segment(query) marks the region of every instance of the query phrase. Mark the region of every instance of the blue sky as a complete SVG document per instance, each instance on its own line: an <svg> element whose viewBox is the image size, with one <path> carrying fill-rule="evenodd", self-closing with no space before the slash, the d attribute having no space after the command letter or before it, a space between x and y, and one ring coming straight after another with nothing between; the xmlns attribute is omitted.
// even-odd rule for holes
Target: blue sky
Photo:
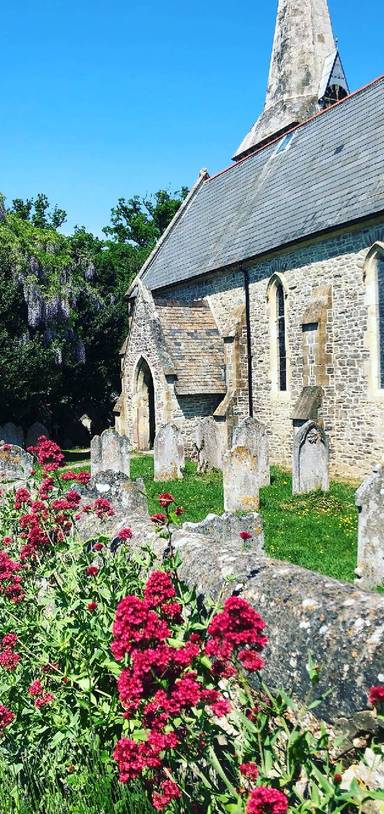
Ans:
<svg viewBox="0 0 384 814"><path fill-rule="evenodd" d="M193 183L201 166L213 172L229 163L232 153L263 106L277 1L244 0L238 5L230 0L162 0L26 0L3 4L0 37L1 68L0 189L8 198L33 196L41 190L70 213L66 230L78 223L98 233L108 221L110 209L119 197L150 193L164 186L174 190ZM335 30L351 89L358 88L384 72L382 40L382 0L329 0Z"/></svg>

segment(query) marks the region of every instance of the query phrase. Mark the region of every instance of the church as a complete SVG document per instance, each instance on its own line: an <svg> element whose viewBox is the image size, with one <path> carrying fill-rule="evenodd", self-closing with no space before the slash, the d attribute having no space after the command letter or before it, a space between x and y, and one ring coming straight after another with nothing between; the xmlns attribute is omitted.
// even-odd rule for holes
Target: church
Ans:
<svg viewBox="0 0 384 814"><path fill-rule="evenodd" d="M117 430L128 435L138 450L151 449L157 429L166 422L175 422L184 434L187 449L192 450L197 420L212 415L229 446L238 420L251 415L267 425L271 462L290 468L293 438L298 427L311 417L320 421L329 435L331 474L359 479L384 457L384 76L351 93L333 33L327 0L279 0L277 18L264 110L234 153L231 165L212 176L202 169L192 189L128 291L129 334L121 351L122 391L115 409Z"/></svg>

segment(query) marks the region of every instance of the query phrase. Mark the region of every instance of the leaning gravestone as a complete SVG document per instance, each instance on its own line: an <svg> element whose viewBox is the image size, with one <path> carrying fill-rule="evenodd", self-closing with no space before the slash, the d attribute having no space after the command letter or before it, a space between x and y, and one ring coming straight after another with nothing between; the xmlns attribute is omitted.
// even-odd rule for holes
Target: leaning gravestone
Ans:
<svg viewBox="0 0 384 814"><path fill-rule="evenodd" d="M1 440L0 445L0 483L11 485L22 481L26 481L30 476L33 468L33 457L22 448L16 445L5 443Z"/></svg>
<svg viewBox="0 0 384 814"><path fill-rule="evenodd" d="M224 506L225 512L250 512L257 511L259 507L259 470L258 459L254 452L243 446L235 446L223 456L223 466Z"/></svg>
<svg viewBox="0 0 384 814"><path fill-rule="evenodd" d="M156 435L154 443L154 481L171 481L183 478L183 472L185 465L185 454L183 437L179 428L174 424L169 423L162 426Z"/></svg>
<svg viewBox="0 0 384 814"><path fill-rule="evenodd" d="M130 476L130 443L128 437L119 435L112 427L102 432L101 436L94 436L91 441L91 474L93 476L100 472L109 471L120 473Z"/></svg>
<svg viewBox="0 0 384 814"><path fill-rule="evenodd" d="M24 445L24 432L21 426L17 426L12 422L8 422L1 426L0 427L0 439L6 443L15 445L20 447Z"/></svg>
<svg viewBox="0 0 384 814"><path fill-rule="evenodd" d="M266 426L253 417L247 417L240 422L236 428L233 435L233 446L242 446L247 448L254 452L258 459L259 475L259 486L265 486L270 484L269 446Z"/></svg>
<svg viewBox="0 0 384 814"><path fill-rule="evenodd" d="M328 439L322 427L314 421L308 421L298 430L294 438L293 457L293 494L304 494L313 491L320 490L325 492L329 490L329 448Z"/></svg>
<svg viewBox="0 0 384 814"><path fill-rule="evenodd" d="M222 469L222 442L219 430L213 416L201 418L196 427L194 446L197 452L198 466L197 464L198 473L204 473L212 469Z"/></svg>
<svg viewBox="0 0 384 814"><path fill-rule="evenodd" d="M39 422L34 422L28 430L26 436L26 447L37 445L36 444L40 436L49 437L49 432L47 428L43 424Z"/></svg>
<svg viewBox="0 0 384 814"><path fill-rule="evenodd" d="M384 466L375 466L371 475L367 477L356 493L356 504L359 510L358 541L358 559L356 572L358 587L364 590L372 590L384 585Z"/></svg>
<svg viewBox="0 0 384 814"><path fill-rule="evenodd" d="M259 513L253 512L243 515L227 512L220 516L213 513L208 514L203 520L197 523L187 522L182 525L181 528L174 533L173 538L176 545L180 537L184 538L186 534L200 535L206 538L210 541L221 546L231 544L241 546L245 544L251 548L257 554L264 554L264 536L262 520ZM242 543L240 534L244 532L248 533L251 537Z"/></svg>

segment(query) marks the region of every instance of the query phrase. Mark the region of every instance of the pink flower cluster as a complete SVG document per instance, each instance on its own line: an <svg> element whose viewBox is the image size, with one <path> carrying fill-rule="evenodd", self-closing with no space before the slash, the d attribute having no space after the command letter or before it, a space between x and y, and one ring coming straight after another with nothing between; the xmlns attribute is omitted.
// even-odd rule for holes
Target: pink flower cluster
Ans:
<svg viewBox="0 0 384 814"><path fill-rule="evenodd" d="M0 734L7 727L12 723L15 717L14 713L1 703L0 706Z"/></svg>
<svg viewBox="0 0 384 814"><path fill-rule="evenodd" d="M21 602L24 597L24 594L22 584L22 579L19 573L21 569L21 564L18 562L10 558L6 551L0 549L0 593L6 596L12 603L17 604Z"/></svg>
<svg viewBox="0 0 384 814"><path fill-rule="evenodd" d="M384 685L375 685L370 688L369 693L369 703L373 706L384 710Z"/></svg>
<svg viewBox="0 0 384 814"><path fill-rule="evenodd" d="M54 694L44 691L44 687L39 679L35 679L30 685L28 689L29 696L36 698L34 704L37 709L40 709L45 706L51 703L54 699Z"/></svg>
<svg viewBox="0 0 384 814"><path fill-rule="evenodd" d="M168 640L179 637L171 627L182 622L182 606L177 600L175 587L169 573L154 571L146 582L143 597L127 596L118 604L113 627L112 653L118 661L128 660L118 679L119 698L125 712L124 718L141 717L149 736L139 742L123 737L116 745L114 757L118 764L121 782L127 782L141 775L151 784L161 790L153 793L152 801L156 810L163 810L180 792L177 784L166 785L169 774L164 775L164 767L183 737L180 726L182 716L196 710L198 721L204 712L221 718L231 712L231 704L218 688L224 665L227 676L237 672L230 662L244 651L255 657L267 640L260 634L265 625L260 617L245 600L234 598L227 601L223 612L214 617L209 627L207 642L197 633L190 633L185 641L177 646ZM206 655L214 657L208 681L203 679L200 660L204 657L205 675L209 674L206 664ZM216 670L219 662L222 669Z"/></svg>
<svg viewBox="0 0 384 814"><path fill-rule="evenodd" d="M61 480L65 482L66 481L76 482L86 486L90 482L91 476L90 472L85 471L75 472L70 470L61 474Z"/></svg>
<svg viewBox="0 0 384 814"><path fill-rule="evenodd" d="M276 789L267 787L260 786L252 791L246 806L246 814L285 814L288 810L288 799L282 792Z"/></svg>
<svg viewBox="0 0 384 814"><path fill-rule="evenodd" d="M40 436L37 441L37 445L28 447L28 452L36 456L39 464L46 473L55 471L63 465L65 457L59 446L54 442L50 440L45 436Z"/></svg>
<svg viewBox="0 0 384 814"><path fill-rule="evenodd" d="M0 643L0 667L8 671L15 670L20 660L20 654L15 651L14 648L18 640L17 635L9 631L2 639Z"/></svg>

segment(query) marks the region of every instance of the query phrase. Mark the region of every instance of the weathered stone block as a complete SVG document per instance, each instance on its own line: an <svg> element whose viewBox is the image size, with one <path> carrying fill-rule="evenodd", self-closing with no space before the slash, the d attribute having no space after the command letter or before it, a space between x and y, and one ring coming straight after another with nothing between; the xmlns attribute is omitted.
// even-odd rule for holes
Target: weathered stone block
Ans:
<svg viewBox="0 0 384 814"><path fill-rule="evenodd" d="M183 472L185 465L185 454L183 437L179 428L174 424L166 424L161 427L156 435L154 445L154 481L171 481L183 478Z"/></svg>
<svg viewBox="0 0 384 814"><path fill-rule="evenodd" d="M1 440L0 445L0 483L16 482L26 480L30 477L33 467L33 457L21 447L11 444L4 444Z"/></svg>
<svg viewBox="0 0 384 814"><path fill-rule="evenodd" d="M259 507L259 468L258 459L254 452L243 446L235 446L223 456L224 508L226 512L244 512L257 511Z"/></svg>
<svg viewBox="0 0 384 814"><path fill-rule="evenodd" d="M222 444L222 434L214 418L210 416L199 420L196 428L194 446L197 452L198 466L198 472L203 473L213 469L221 469L223 453Z"/></svg>
<svg viewBox="0 0 384 814"><path fill-rule="evenodd" d="M308 421L298 430L294 438L293 455L293 470L292 474L293 494L300 494L318 490L329 491L329 450L328 439L323 429L315 421Z"/></svg>
<svg viewBox="0 0 384 814"><path fill-rule="evenodd" d="M87 486L81 488L82 499L80 507L102 497L108 500L112 505L114 512L111 517L99 519L92 513L83 513L77 524L79 532L83 539L87 539L102 534L112 538L125 526L132 527L135 534L142 534L144 526L151 535L153 531L148 515L148 507L145 486L142 478L132 482L127 475L109 470L104 472L99 472L92 478ZM143 537L142 542L146 542Z"/></svg>
<svg viewBox="0 0 384 814"><path fill-rule="evenodd" d="M21 426L16 426L13 422L7 422L2 426L0 426L0 440L1 440L9 444L12 444L20 447L24 445L24 432Z"/></svg>
<svg viewBox="0 0 384 814"><path fill-rule="evenodd" d="M228 543L241 544L240 533L244 531L252 535L250 540L246 544L256 553L260 554L264 553L264 535L261 515L257 513L251 513L240 516L236 514L226 512L220 516L213 513L207 515L205 519L198 523L184 523L181 529L174 534L174 539L176 543L180 536L185 536L186 532L194 535L198 534L219 545L227 545Z"/></svg>
<svg viewBox="0 0 384 814"><path fill-rule="evenodd" d="M356 493L356 504L359 510L358 543L358 559L356 573L359 587L366 590L372 590L384 584L384 466L375 466L370 476L365 480Z"/></svg>
<svg viewBox="0 0 384 814"><path fill-rule="evenodd" d="M102 432L101 436L94 436L91 441L91 472L93 476L100 472L108 471L125 474L129 477L130 473L130 443L128 437L119 435L112 427Z"/></svg>
<svg viewBox="0 0 384 814"><path fill-rule="evenodd" d="M266 426L256 419L252 417L248 417L240 421L233 434L233 446L242 446L247 448L255 454L258 460L259 478L259 486L265 486L270 484L269 446L267 430Z"/></svg>

